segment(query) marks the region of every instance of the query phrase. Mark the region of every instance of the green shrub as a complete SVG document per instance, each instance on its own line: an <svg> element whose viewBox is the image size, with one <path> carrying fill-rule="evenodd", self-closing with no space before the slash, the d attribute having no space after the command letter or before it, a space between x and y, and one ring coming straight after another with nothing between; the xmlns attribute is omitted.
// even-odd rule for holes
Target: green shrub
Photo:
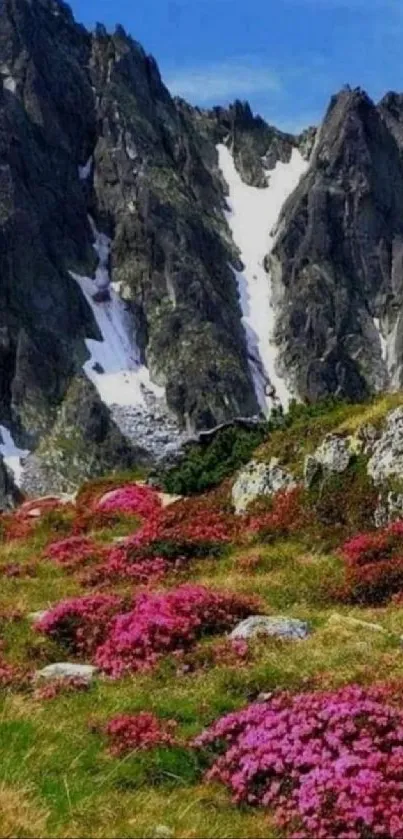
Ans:
<svg viewBox="0 0 403 839"><path fill-rule="evenodd" d="M227 477L231 475L241 466L248 462L251 458L255 449L266 439L271 427L270 423L263 422L253 427L242 427L234 424L218 431L212 438L208 437L190 446L180 463L162 476L162 483L166 491L174 494L189 495L205 491L218 485Z"/></svg>

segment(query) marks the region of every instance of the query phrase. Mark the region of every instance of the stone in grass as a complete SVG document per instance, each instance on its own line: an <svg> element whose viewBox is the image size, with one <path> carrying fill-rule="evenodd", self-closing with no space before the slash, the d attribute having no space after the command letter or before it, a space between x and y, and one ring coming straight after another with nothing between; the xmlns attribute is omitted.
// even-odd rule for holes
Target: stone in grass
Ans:
<svg viewBox="0 0 403 839"><path fill-rule="evenodd" d="M249 617L236 626L230 635L230 639L249 639L261 636L270 636L292 640L299 640L304 639L309 635L310 631L308 624L301 620L279 616L260 616L259 615Z"/></svg>
<svg viewBox="0 0 403 839"><path fill-rule="evenodd" d="M46 617L48 613L48 610L40 610L34 612L28 613L27 618L31 623L36 624L38 623Z"/></svg>
<svg viewBox="0 0 403 839"><path fill-rule="evenodd" d="M170 839L174 836L174 832L172 828L171 828L166 825L158 825L154 828L153 835L154 839Z"/></svg>
<svg viewBox="0 0 403 839"><path fill-rule="evenodd" d="M48 680L68 678L78 678L90 684L99 670L93 665L78 664L69 662L59 662L48 665L35 673L35 680Z"/></svg>
<svg viewBox="0 0 403 839"><path fill-rule="evenodd" d="M370 622L350 616L344 615L337 613L333 613L329 618L327 622L327 627L342 627L354 629L363 629L374 632L382 633L386 634L388 632L379 624Z"/></svg>

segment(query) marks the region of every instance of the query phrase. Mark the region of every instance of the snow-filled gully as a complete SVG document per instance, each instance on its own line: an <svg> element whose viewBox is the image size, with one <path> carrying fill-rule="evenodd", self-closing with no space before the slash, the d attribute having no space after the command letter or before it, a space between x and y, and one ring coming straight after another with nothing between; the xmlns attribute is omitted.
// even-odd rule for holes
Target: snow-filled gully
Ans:
<svg viewBox="0 0 403 839"><path fill-rule="evenodd" d="M160 398L164 398L164 390L151 382L148 369L141 363L139 350L132 332L130 318L125 302L121 299L111 282L109 271L109 264L111 241L105 234L99 232L91 219L91 224L94 236L94 248L99 258L99 262L94 279L72 273L92 310L97 325L102 336L102 341L86 338L86 345L91 357L84 365L83 370L95 386L103 402L109 406L113 405L128 406L145 404L145 389Z"/></svg>
<svg viewBox="0 0 403 839"><path fill-rule="evenodd" d="M131 442L152 452L157 459L181 444L182 436L176 422L167 409L164 389L151 381L148 368L142 363L134 332L132 320L126 304L119 294L118 284L111 281L109 269L111 241L106 235L98 231L94 222L90 219L94 240L94 248L99 260L94 279L70 272L79 285L92 311L102 337L102 341L87 338L85 342L91 357L82 365L86 376L92 381L104 403L110 408L112 416L120 430Z"/></svg>
<svg viewBox="0 0 403 839"><path fill-rule="evenodd" d="M277 163L275 169L267 173L269 184L266 188L251 187L243 182L235 166L232 154L225 145L221 144L217 146L219 165L229 190L227 201L229 209L226 215L235 243L239 248L244 269L241 273L234 270L238 285L249 356L249 361L259 405L265 413L269 413L273 406L280 402L285 408L293 397L285 382L276 372L277 348L274 341L275 323L275 314L272 303L272 289L270 276L264 269L264 259L275 243L271 232L277 222L284 202L296 187L300 179L306 171L308 164L297 149L293 150L289 163Z"/></svg>
<svg viewBox="0 0 403 839"><path fill-rule="evenodd" d="M14 480L17 486L20 486L22 481L23 467L23 459L27 457L30 453L28 450L23 450L17 447L9 430L4 426L0 424L0 453L2 456L5 464L13 474Z"/></svg>

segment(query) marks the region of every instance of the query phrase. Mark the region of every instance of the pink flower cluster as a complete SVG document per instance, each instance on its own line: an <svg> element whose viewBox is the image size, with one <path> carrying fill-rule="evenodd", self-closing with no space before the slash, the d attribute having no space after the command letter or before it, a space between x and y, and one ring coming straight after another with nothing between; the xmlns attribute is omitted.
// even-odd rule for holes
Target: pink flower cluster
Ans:
<svg viewBox="0 0 403 839"><path fill-rule="evenodd" d="M220 633L230 628L238 621L256 611L257 605L255 600L234 594L220 592L201 586L186 584L168 592L155 594L143 593L136 598L133 610L125 614L118 615L112 623L106 641L97 649L95 660L98 666L113 677L119 677L125 672L132 672L153 667L164 654L176 651L189 649L203 634Z"/></svg>
<svg viewBox="0 0 403 839"><path fill-rule="evenodd" d="M229 593L218 592L202 586L184 585L160 594L144 592L135 597L133 609L125 612L123 599L116 595L96 594L64 601L48 612L35 627L74 654L82 654L92 656L98 666L113 677L118 677L125 672L151 668L165 653L189 649L201 635L223 632L258 609L259 605L256 599Z"/></svg>
<svg viewBox="0 0 403 839"><path fill-rule="evenodd" d="M119 715L110 720L105 729L105 733L110 743L110 752L115 756L120 757L136 750L148 750L158 746L175 744L174 733L176 726L176 722L171 720L162 722L152 713L142 712L137 714Z"/></svg>
<svg viewBox="0 0 403 839"><path fill-rule="evenodd" d="M161 511L161 502L156 491L146 486L132 483L109 491L96 501L95 509L104 512L121 512L127 514L137 515L143 519L148 519Z"/></svg>
<svg viewBox="0 0 403 839"><path fill-rule="evenodd" d="M123 599L117 595L99 594L87 596L69 599L60 603L46 614L36 625L36 629L58 643L70 652L77 654L92 655L105 638L112 619L123 607Z"/></svg>
<svg viewBox="0 0 403 839"><path fill-rule="evenodd" d="M197 747L218 749L219 754L207 776L222 782L231 789L236 802L273 807L279 826L295 839L364 839L371 837L382 839L401 839L403 832L403 711L394 705L387 685L366 689L353 685L335 691L292 695L285 693L279 694L266 703L254 704L242 711L230 714L217 722L196 740Z"/></svg>

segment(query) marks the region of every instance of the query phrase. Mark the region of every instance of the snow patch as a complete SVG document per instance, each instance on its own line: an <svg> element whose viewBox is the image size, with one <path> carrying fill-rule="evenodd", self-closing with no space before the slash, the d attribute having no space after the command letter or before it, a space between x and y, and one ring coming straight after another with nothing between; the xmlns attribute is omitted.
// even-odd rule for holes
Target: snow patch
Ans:
<svg viewBox="0 0 403 839"><path fill-rule="evenodd" d="M93 158L91 155L87 162L84 166L79 166L78 168L79 176L80 180L85 181L90 177L92 169L93 162Z"/></svg>
<svg viewBox="0 0 403 839"><path fill-rule="evenodd" d="M388 343L382 333L381 328L380 319L376 318L373 318L373 322L376 330L378 334L381 348L381 352L382 360L387 364L388 354Z"/></svg>
<svg viewBox="0 0 403 839"><path fill-rule="evenodd" d="M4 78L3 79L3 88L14 94L16 93L17 86L17 82L12 76L8 76Z"/></svg>
<svg viewBox="0 0 403 839"><path fill-rule="evenodd" d="M390 381L390 387L396 390L400 389L400 364L397 351L397 339L400 332L401 322L401 317L400 314L397 318L394 326L387 336L386 341L386 360L388 373Z"/></svg>
<svg viewBox="0 0 403 839"><path fill-rule="evenodd" d="M149 370L142 362L128 305L120 296L120 282L111 282L109 269L111 242L108 236L98 231L94 222L90 219L94 237L94 245L99 261L94 278L70 273L80 287L92 311L102 339L98 340L87 338L85 342L91 358L82 366L85 373L95 386L102 400L110 409L112 417L124 436L134 444L149 451L157 460L176 451L185 438L166 406L165 389L151 381Z"/></svg>
<svg viewBox="0 0 403 839"><path fill-rule="evenodd" d="M27 457L30 453L28 450L23 450L17 447L9 430L0 424L0 438L3 442L0 442L0 453L2 456L6 465L13 474L16 485L21 486L22 481L23 465L22 460Z"/></svg>
<svg viewBox="0 0 403 839"><path fill-rule="evenodd" d="M234 270L238 285L249 354L249 361L259 405L265 413L269 413L273 405L280 403L287 408L292 395L283 379L276 373L276 363L278 352L274 339L275 327L275 314L272 301L272 288L271 279L264 269L264 260L273 248L274 238L271 232L277 222L284 202L293 191L309 166L297 149L293 149L289 163L278 162L274 170L266 172L269 183L266 188L255 188L244 183L236 169L231 152L225 145L219 143L217 147L220 168L229 189L227 218L234 240L240 251L245 270L239 272Z"/></svg>
<svg viewBox="0 0 403 839"><path fill-rule="evenodd" d="M83 365L84 372L96 387L103 402L108 405L128 406L145 404L145 388L158 398L164 399L165 390L151 381L148 369L141 363L139 350L137 346L127 305L121 298L116 289L118 284L111 283L109 269L111 242L108 236L98 231L92 219L90 220L94 236L94 248L99 258L99 262L94 279L70 272L79 285L92 310L97 325L102 336L102 340L86 339L86 345L92 357ZM105 297L97 301L97 292L105 293Z"/></svg>

